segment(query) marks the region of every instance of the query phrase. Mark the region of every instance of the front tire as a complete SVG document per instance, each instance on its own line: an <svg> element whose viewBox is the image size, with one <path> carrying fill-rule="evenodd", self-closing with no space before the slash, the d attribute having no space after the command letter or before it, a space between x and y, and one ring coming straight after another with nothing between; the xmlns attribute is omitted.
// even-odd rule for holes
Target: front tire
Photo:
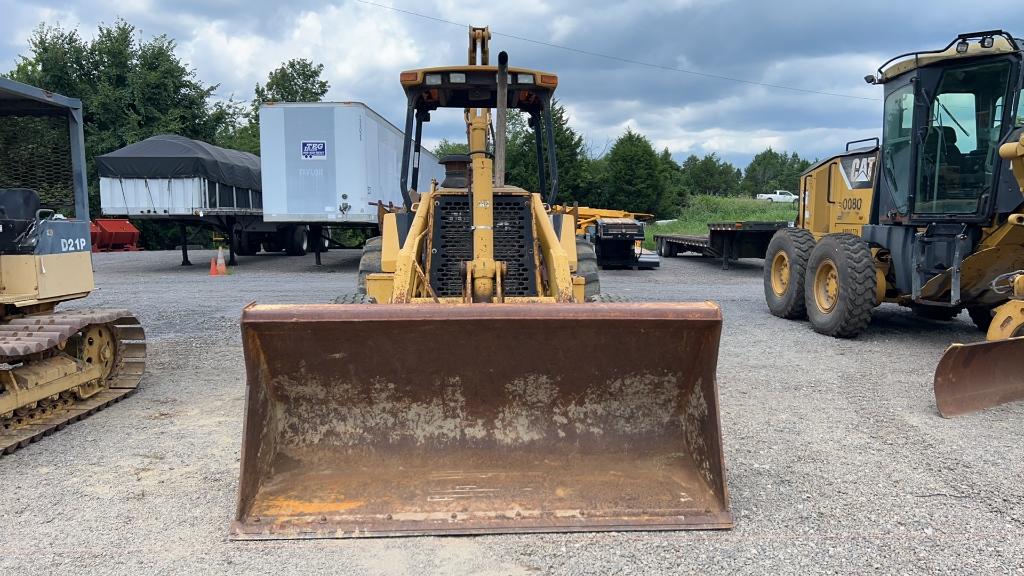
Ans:
<svg viewBox="0 0 1024 576"><path fill-rule="evenodd" d="M577 237L576 241L577 257L578 262L576 275L584 277L585 281L584 295L585 301L591 301L592 297L601 293L599 269L596 252L593 244L585 238Z"/></svg>
<svg viewBox="0 0 1024 576"><path fill-rule="evenodd" d="M778 317L788 319L806 319L807 313L804 292L804 279L806 274L807 264L815 244L813 236L808 230L797 228L788 228L776 232L769 244L764 261L764 290L766 302L771 313Z"/></svg>
<svg viewBox="0 0 1024 576"><path fill-rule="evenodd" d="M362 294L367 294L367 279L368 275L381 272L382 268L381 260L382 256L382 237L378 236L369 239L365 242L359 264L358 270L357 293Z"/></svg>
<svg viewBox="0 0 1024 576"><path fill-rule="evenodd" d="M868 324L876 304L876 279L874 261L870 248L861 238L850 234L833 234L823 237L812 252L808 262L804 288L806 310L812 327L819 333L839 338L852 338L860 334Z"/></svg>

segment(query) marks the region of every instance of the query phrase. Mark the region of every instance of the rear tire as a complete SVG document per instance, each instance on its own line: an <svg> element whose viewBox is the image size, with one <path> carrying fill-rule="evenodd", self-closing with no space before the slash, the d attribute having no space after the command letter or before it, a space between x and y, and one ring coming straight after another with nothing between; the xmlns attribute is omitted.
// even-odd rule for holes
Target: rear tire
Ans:
<svg viewBox="0 0 1024 576"><path fill-rule="evenodd" d="M352 294L344 294L337 297L333 300L333 304L376 304L377 302L373 297L366 294L358 293Z"/></svg>
<svg viewBox="0 0 1024 576"><path fill-rule="evenodd" d="M969 307L967 308L969 316L977 328L982 332L987 333L994 317L994 307L982 306L980 307Z"/></svg>
<svg viewBox="0 0 1024 576"><path fill-rule="evenodd" d="M812 252L808 262L804 289L807 314L814 330L825 335L841 338L852 338L860 334L868 324L876 304L876 281L874 261L868 244L853 234L831 234L822 238Z"/></svg>
<svg viewBox="0 0 1024 576"><path fill-rule="evenodd" d="M378 273L382 271L381 259L382 255L382 237L378 236L369 239L365 242L358 269L357 294L367 294L367 278L369 274Z"/></svg>
<svg viewBox="0 0 1024 576"><path fill-rule="evenodd" d="M308 235L306 227L300 225L291 227L286 232L287 243L286 250L287 254L293 256L302 256L306 254L308 249Z"/></svg>
<svg viewBox="0 0 1024 576"><path fill-rule="evenodd" d="M806 276L807 264L815 245L814 237L808 230L797 228L779 230L773 235L766 253L763 274L765 299L770 312L777 317L788 319L802 319L807 317L807 310L804 292L804 280Z"/></svg>
<svg viewBox="0 0 1024 576"><path fill-rule="evenodd" d="M581 276L585 279L584 299L589 302L593 296L600 294L601 290L600 283L599 268L595 249L593 244L584 238L577 237L576 241L577 257L578 262L576 275Z"/></svg>

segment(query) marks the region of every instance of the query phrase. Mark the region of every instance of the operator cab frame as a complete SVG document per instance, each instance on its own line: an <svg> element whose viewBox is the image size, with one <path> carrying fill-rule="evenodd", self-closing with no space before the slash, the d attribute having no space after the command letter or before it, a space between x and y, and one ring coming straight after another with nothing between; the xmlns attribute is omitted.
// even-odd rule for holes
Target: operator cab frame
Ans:
<svg viewBox="0 0 1024 576"><path fill-rule="evenodd" d="M464 65L410 70L401 73L400 80L407 97L407 106L400 190L407 209L413 204L410 190L421 190L419 183L419 155L421 148L423 123L430 121L430 113L440 108L493 109L498 107L498 66L480 65ZM553 95L558 83L557 74L508 66L507 107L528 114L528 125L534 130L540 192L549 204L554 201L558 190L558 180L553 123L551 113ZM469 152L493 155L492 150Z"/></svg>
<svg viewBox="0 0 1024 576"><path fill-rule="evenodd" d="M1000 170L1006 169L998 154L998 147L1020 133L1019 101L1022 84L1022 53L1017 41L1008 33L997 30L960 35L941 50L910 53L894 57L880 67L877 75L865 78L869 83L884 84L883 129L877 180L879 191L872 220L881 224L905 224L917 226L946 221L964 224L988 224L999 213L1010 213L1020 204L1013 178L999 178Z"/></svg>

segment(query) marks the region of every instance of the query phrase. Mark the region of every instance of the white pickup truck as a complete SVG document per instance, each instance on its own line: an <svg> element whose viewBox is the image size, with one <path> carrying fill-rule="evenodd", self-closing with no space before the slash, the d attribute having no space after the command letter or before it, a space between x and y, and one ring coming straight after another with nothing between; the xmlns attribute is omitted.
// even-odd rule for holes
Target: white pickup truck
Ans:
<svg viewBox="0 0 1024 576"><path fill-rule="evenodd" d="M772 193L764 193L755 195L757 200L766 200L770 202L777 202L796 203L798 200L798 196L788 191L782 190L777 190Z"/></svg>

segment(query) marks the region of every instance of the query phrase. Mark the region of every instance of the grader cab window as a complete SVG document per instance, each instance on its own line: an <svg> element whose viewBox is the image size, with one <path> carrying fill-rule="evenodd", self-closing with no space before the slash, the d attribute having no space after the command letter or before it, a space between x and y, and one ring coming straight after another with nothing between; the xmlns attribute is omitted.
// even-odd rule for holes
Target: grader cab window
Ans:
<svg viewBox="0 0 1024 576"><path fill-rule="evenodd" d="M918 158L915 212L922 214L978 214L984 207L984 200L991 190L997 149L1002 130L1003 103L1009 78L1010 62L1005 61L988 64L952 68L944 72L930 105L927 123L922 133Z"/></svg>
<svg viewBox="0 0 1024 576"><path fill-rule="evenodd" d="M882 166L883 176L895 202L894 208L901 213L906 212L911 183L910 176L914 104L914 91L912 85L908 84L892 92L885 100L883 132Z"/></svg>

